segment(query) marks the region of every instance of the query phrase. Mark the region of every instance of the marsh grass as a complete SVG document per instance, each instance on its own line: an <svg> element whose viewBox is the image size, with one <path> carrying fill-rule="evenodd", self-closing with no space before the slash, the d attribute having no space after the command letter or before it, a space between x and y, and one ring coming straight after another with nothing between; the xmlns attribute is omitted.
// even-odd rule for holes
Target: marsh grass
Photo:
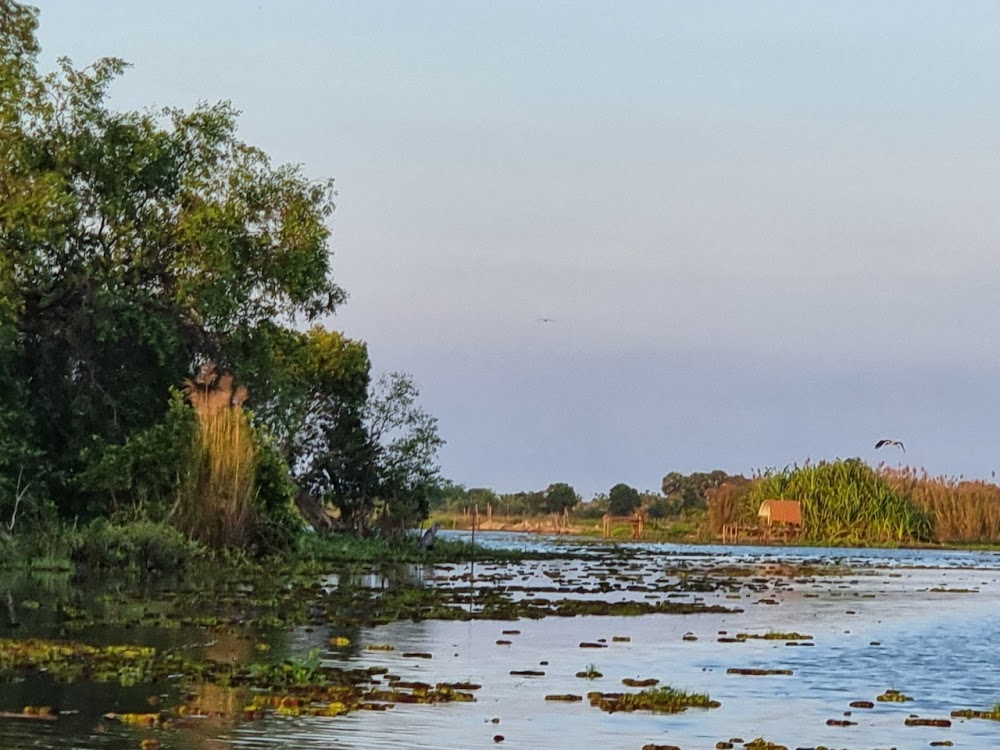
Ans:
<svg viewBox="0 0 1000 750"><path fill-rule="evenodd" d="M933 526L933 539L945 543L967 542L972 543L982 542L993 543L1000 542L1000 486L987 481L929 475L926 470L910 468L896 469L880 466L879 472L898 493L906 496L929 517Z"/></svg>
<svg viewBox="0 0 1000 750"><path fill-rule="evenodd" d="M210 368L186 386L186 394L196 413L199 427L194 437L191 464L181 484L171 518L173 524L190 538L215 549L246 545L255 521L256 477L259 453L243 404L247 395L245 387L235 388L232 376L226 375L216 378Z"/></svg>

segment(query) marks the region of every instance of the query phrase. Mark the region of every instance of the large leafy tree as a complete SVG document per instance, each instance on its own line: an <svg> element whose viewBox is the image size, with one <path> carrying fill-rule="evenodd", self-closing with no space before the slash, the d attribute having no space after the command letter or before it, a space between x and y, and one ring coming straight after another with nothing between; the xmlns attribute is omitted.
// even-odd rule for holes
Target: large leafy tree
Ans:
<svg viewBox="0 0 1000 750"><path fill-rule="evenodd" d="M284 326L331 312L345 297L330 275L327 218L332 208L332 184L308 180L297 166L274 166L263 152L237 139L235 110L227 103L200 106L192 111L114 112L107 105L107 87L126 67L122 61L108 57L81 71L64 59L55 73L44 75L37 70L36 11L10 0L0 0L0 365L0 427L16 424L0 442L0 493L17 475L48 491L67 515L103 512L102 499L75 480L86 473L88 460L165 417L170 391L207 359L247 380L277 370L279 356L308 339ZM282 406L280 395L259 389L252 393L277 424Z"/></svg>

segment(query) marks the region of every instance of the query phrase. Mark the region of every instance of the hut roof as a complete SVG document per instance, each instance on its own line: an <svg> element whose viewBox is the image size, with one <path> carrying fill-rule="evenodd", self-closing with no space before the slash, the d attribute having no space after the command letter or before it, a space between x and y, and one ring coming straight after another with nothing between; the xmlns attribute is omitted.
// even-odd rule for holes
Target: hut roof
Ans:
<svg viewBox="0 0 1000 750"><path fill-rule="evenodd" d="M767 518L770 523L785 523L798 525L802 525L802 520L801 505L799 501L789 500L768 499L763 502L760 507L757 516Z"/></svg>

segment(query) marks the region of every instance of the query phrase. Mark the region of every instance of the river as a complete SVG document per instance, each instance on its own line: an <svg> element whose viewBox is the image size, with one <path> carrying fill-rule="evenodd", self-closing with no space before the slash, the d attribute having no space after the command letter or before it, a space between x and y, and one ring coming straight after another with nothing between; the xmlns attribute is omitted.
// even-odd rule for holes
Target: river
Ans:
<svg viewBox="0 0 1000 750"><path fill-rule="evenodd" d="M223 716L169 728L139 729L102 718L107 712L148 711L150 698L167 702L178 697L177 685L55 684L44 675L23 676L0 685L0 710L16 715L26 705L56 705L61 715L50 721L0 717L0 747L90 750L147 747L211 749L218 748L590 748L639 750L649 743L698 750L730 741L737 747L759 737L792 748L927 748L933 741L986 750L1000 746L1000 722L950 717L955 709L988 710L1000 700L1000 673L996 669L996 644L1000 643L1000 554L989 552L695 546L654 544L619 547L522 535L480 534L483 544L560 551L564 557L511 564L452 565L408 570L407 586L505 589L513 600L538 599L719 605L729 611L698 611L691 614L595 615L502 621L403 620L351 633L358 647L347 654L328 645L338 627L296 626L264 636L274 659L322 648L321 657L342 666L377 667L427 683L468 682L480 685L473 702L435 705L396 705L386 711L357 711L333 718L266 716L254 721L241 721L239 700L220 688L206 689L201 701L221 706ZM160 648L209 647L217 658L250 659L256 656L238 626L216 631L148 627L73 634L82 641L150 644ZM621 683L624 678L660 680L659 684L710 695L719 708L692 708L677 714L605 712L589 704L586 693L635 691ZM45 611L47 598L60 592L38 589L26 600L28 582L7 583L12 607L31 600L18 627L7 621L2 638L54 637L52 618L30 619L32 608ZM907 717L948 720L952 726L906 726ZM875 700L891 689L913 698L902 703ZM556 693L584 696L575 702L545 700ZM733 674L729 669L784 671L768 675ZM591 667L603 675L593 680L575 676ZM374 575L363 583L374 586L396 585ZM872 701L874 708L850 708L854 701ZM334 589L342 583L333 575L321 582ZM394 650L368 651L363 646L378 644ZM777 639L778 634L798 634L802 639ZM113 606L113 595L103 594L104 606Z"/></svg>

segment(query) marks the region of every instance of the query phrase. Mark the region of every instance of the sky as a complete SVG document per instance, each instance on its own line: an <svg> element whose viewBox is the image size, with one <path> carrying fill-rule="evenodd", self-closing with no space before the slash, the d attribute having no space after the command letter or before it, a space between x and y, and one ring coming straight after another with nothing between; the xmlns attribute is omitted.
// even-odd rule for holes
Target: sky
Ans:
<svg viewBox="0 0 1000 750"><path fill-rule="evenodd" d="M447 443L440 455L443 474L458 483L510 492L570 482L585 499L620 482L656 491L667 471L752 471L851 456L924 468L932 474L988 478L999 467L1000 355L1000 94L1000 5L990 2L760 0L756 2L453 2L286 0L38 1L43 68L65 54L81 67L104 55L124 58L134 66L112 88L111 105L124 110L230 100L242 113L240 136L282 162L299 163L310 177L336 179L338 207L331 219L333 275L351 297L327 324L367 343L375 371L408 371ZM880 437L903 440L906 451L873 448Z"/></svg>

